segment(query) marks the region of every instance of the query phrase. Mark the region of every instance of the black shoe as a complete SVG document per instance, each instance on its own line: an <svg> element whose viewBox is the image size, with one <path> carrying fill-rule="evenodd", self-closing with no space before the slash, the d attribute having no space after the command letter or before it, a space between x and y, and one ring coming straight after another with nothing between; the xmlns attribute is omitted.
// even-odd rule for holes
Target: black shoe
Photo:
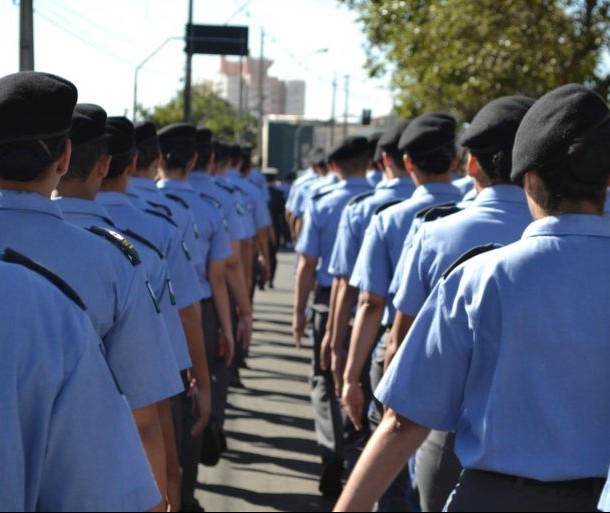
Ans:
<svg viewBox="0 0 610 513"><path fill-rule="evenodd" d="M191 504L185 505L183 504L180 510L182 512L205 512L205 510L195 498L194 500Z"/></svg>
<svg viewBox="0 0 610 513"><path fill-rule="evenodd" d="M236 375L231 379L230 386L234 388L244 389L246 388L242 381L241 381L240 377Z"/></svg>
<svg viewBox="0 0 610 513"><path fill-rule="evenodd" d="M245 359L240 363L239 368L242 369L251 369Z"/></svg>
<svg viewBox="0 0 610 513"><path fill-rule="evenodd" d="M344 464L342 460L336 460L325 464L323 472L319 482L319 492L325 497L331 499L335 499L339 497L343 489L342 477L344 470Z"/></svg>

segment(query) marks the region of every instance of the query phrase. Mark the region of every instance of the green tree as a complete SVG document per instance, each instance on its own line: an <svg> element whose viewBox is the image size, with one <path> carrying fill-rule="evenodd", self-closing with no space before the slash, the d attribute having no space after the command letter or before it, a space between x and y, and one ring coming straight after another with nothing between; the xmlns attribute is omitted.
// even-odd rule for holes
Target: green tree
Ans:
<svg viewBox="0 0 610 513"><path fill-rule="evenodd" d="M257 120L251 115L247 113L240 116L236 108L218 95L206 84L195 84L192 88L192 116L194 125L204 125L212 130L216 139L226 142L239 142L255 147L257 139ZM139 109L139 118L148 119L152 121L160 128L183 120L184 104L182 91L178 91L174 97L165 105L157 106L151 109Z"/></svg>
<svg viewBox="0 0 610 513"><path fill-rule="evenodd" d="M537 97L554 87L571 82L585 83L597 89L605 98L609 95L610 75L602 63L609 45L610 1L600 0L337 0L359 13L359 20L364 26L368 40L366 65L371 76L380 76L389 71L399 114L413 116L425 111L440 109L447 110L467 121L487 102L499 96L519 93Z"/></svg>

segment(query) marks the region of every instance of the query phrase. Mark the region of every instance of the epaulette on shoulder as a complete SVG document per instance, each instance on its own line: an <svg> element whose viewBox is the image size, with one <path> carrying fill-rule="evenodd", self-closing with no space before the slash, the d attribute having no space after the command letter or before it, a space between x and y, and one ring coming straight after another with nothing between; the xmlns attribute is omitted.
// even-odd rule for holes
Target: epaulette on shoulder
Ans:
<svg viewBox="0 0 610 513"><path fill-rule="evenodd" d="M462 211L463 209L456 205L451 206L447 206L435 207L429 210L423 217L423 221L427 222L442 218L447 217L458 212Z"/></svg>
<svg viewBox="0 0 610 513"><path fill-rule="evenodd" d="M98 226L90 226L89 231L107 240L116 246L126 257L134 267L141 264L141 260L137 251L133 244L120 234L113 230Z"/></svg>
<svg viewBox="0 0 610 513"><path fill-rule="evenodd" d="M362 193L352 197L348 203L348 206L351 206L362 201L363 200L373 195L375 191L369 191Z"/></svg>
<svg viewBox="0 0 610 513"><path fill-rule="evenodd" d="M448 268L443 275L443 279L447 279L448 276L458 267L465 262L481 254L497 249L502 246L492 243L491 244L483 245L475 247L471 249L462 255L452 264Z"/></svg>
<svg viewBox="0 0 610 513"><path fill-rule="evenodd" d="M8 263L20 265L29 269L44 277L54 285L80 308L84 311L87 309L86 305L77 293L61 278L50 270L20 253L9 248L6 248L4 252L3 260Z"/></svg>
<svg viewBox="0 0 610 513"><path fill-rule="evenodd" d="M425 208L417 212L415 216L416 219L424 219L428 212L432 211L436 209L447 207L452 207L456 206L456 202L450 202L446 203L440 204Z"/></svg>
<svg viewBox="0 0 610 513"><path fill-rule="evenodd" d="M126 236L133 240L137 241L146 246L152 250L158 255L160 259L164 259L165 257L164 253L151 242L147 239L141 235L129 229L125 230L121 230Z"/></svg>
<svg viewBox="0 0 610 513"><path fill-rule="evenodd" d="M154 210L148 209L144 210L145 213L153 215L162 219L169 223L176 228L180 228L179 227L174 220L170 217L160 212Z"/></svg>
<svg viewBox="0 0 610 513"><path fill-rule="evenodd" d="M216 198L212 196L205 193L200 193L200 197L206 201L213 204L218 209L222 208L222 203Z"/></svg>
<svg viewBox="0 0 610 513"><path fill-rule="evenodd" d="M164 195L169 199L179 204L186 210L190 210L190 207L186 201L182 198L174 194L168 193Z"/></svg>
<svg viewBox="0 0 610 513"><path fill-rule="evenodd" d="M404 200L394 200L380 206L375 210L375 214L379 214L389 208L393 206L402 202Z"/></svg>
<svg viewBox="0 0 610 513"><path fill-rule="evenodd" d="M222 183L223 182L215 182L217 186L231 193L231 194L235 192L236 190L236 188L230 185Z"/></svg>
<svg viewBox="0 0 610 513"><path fill-rule="evenodd" d="M335 189L325 189L327 190L323 190L311 196L311 200L314 201L319 199L331 193Z"/></svg>
<svg viewBox="0 0 610 513"><path fill-rule="evenodd" d="M171 217L173 213L170 208L165 205L153 201L147 200L146 203L152 207L161 210L165 214Z"/></svg>

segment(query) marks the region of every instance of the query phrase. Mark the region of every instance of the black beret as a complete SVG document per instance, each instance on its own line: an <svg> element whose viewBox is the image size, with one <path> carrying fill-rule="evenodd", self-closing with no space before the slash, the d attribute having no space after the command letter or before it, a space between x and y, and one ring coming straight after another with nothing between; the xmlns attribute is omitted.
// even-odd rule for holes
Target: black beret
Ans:
<svg viewBox="0 0 610 513"><path fill-rule="evenodd" d="M399 141L398 150L409 154L414 157L426 156L440 150L445 147L455 143L456 120L451 116L442 112L435 112L422 115L414 119L404 131Z"/></svg>
<svg viewBox="0 0 610 513"><path fill-rule="evenodd" d="M92 104L77 104L73 112L72 123L69 134L73 147L77 147L84 144L102 141L108 137L106 129L107 113L102 107Z"/></svg>
<svg viewBox="0 0 610 513"><path fill-rule="evenodd" d="M212 142L213 132L209 128L201 126L196 128L196 141L197 145L210 145Z"/></svg>
<svg viewBox="0 0 610 513"><path fill-rule="evenodd" d="M511 178L514 182L520 180L526 172L544 165L551 157L555 158L562 149L566 155L572 143L583 137L598 136L603 132L607 132L610 125L610 111L601 96L586 87L576 84L569 84L553 90L540 98L531 108L525 116L517 132L513 149L513 160Z"/></svg>
<svg viewBox="0 0 610 513"><path fill-rule="evenodd" d="M370 145L369 141L366 137L358 136L354 136L346 138L335 146L330 152L328 156L328 161L341 161L368 155L370 150Z"/></svg>
<svg viewBox="0 0 610 513"><path fill-rule="evenodd" d="M309 152L306 159L309 164L315 166L322 166L326 164L326 154L323 148L319 147L313 147Z"/></svg>
<svg viewBox="0 0 610 513"><path fill-rule="evenodd" d="M534 99L524 96L506 96L494 100L485 105L475 116L470 124L461 137L461 145L474 152L487 153L495 153L503 149L511 152L517 130L524 116L534 103Z"/></svg>
<svg viewBox="0 0 610 513"><path fill-rule="evenodd" d="M231 148L229 145L217 140L212 141L213 150L217 160L222 160L230 158L230 152Z"/></svg>
<svg viewBox="0 0 610 513"><path fill-rule="evenodd" d="M166 153L176 148L186 149L190 151L195 151L196 132L196 128L193 124L187 123L177 123L166 126L158 131L159 142L163 153Z"/></svg>
<svg viewBox="0 0 610 513"><path fill-rule="evenodd" d="M67 135L71 125L73 111L76 104L78 95L76 87L66 79L50 74L31 71L23 71L0 78L0 144L13 142L52 138Z"/></svg>
<svg viewBox="0 0 610 513"><path fill-rule="evenodd" d="M106 128L108 135L108 151L109 155L114 156L124 155L135 151L135 133L134 126L130 120L122 116L107 117Z"/></svg>
<svg viewBox="0 0 610 513"><path fill-rule="evenodd" d="M385 131L379 140L377 146L381 152L394 153L399 151L398 145L403 133L409 125L410 121L403 120L398 122Z"/></svg>
<svg viewBox="0 0 610 513"><path fill-rule="evenodd" d="M142 143L158 140L156 125L151 121L143 121L136 124L134 128L135 132L135 141L137 147Z"/></svg>

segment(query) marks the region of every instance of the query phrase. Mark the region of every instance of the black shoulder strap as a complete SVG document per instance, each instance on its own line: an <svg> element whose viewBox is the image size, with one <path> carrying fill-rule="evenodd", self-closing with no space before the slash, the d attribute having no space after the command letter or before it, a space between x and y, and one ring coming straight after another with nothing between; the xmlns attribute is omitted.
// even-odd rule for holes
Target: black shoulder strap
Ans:
<svg viewBox="0 0 610 513"><path fill-rule="evenodd" d="M434 220L447 217L462 210L464 210L456 205L452 206L447 206L435 207L429 210L423 217L423 221L426 222L434 221Z"/></svg>
<svg viewBox="0 0 610 513"><path fill-rule="evenodd" d="M389 202L382 205L376 209L375 214L379 214L385 210L397 204L402 202L404 200L394 200Z"/></svg>
<svg viewBox="0 0 610 513"><path fill-rule="evenodd" d="M324 190L319 192L311 197L311 200L317 200L327 195L333 191L335 189L331 189L329 190Z"/></svg>
<svg viewBox="0 0 610 513"><path fill-rule="evenodd" d="M129 229L126 230L121 230L126 236L134 240L139 242L144 245L156 252L160 259L166 258L162 251L158 248L150 241L139 234Z"/></svg>
<svg viewBox="0 0 610 513"><path fill-rule="evenodd" d="M427 213L435 209L445 207L452 207L456 205L456 203L454 202L449 202L447 203L439 204L428 207L421 210L416 213L415 218L420 219L424 219Z"/></svg>
<svg viewBox="0 0 610 513"><path fill-rule="evenodd" d="M141 260L137 251L133 244L120 234L118 232L99 226L90 226L89 231L107 240L116 246L126 257L134 267L141 264Z"/></svg>
<svg viewBox="0 0 610 513"><path fill-rule="evenodd" d="M167 215L171 217L173 214L170 208L165 205L155 202L148 200L147 199L146 203L154 208L161 210Z"/></svg>
<svg viewBox="0 0 610 513"><path fill-rule="evenodd" d="M172 218L160 212L153 210L149 209L145 209L144 211L145 213L153 215L160 218L164 220L176 228L180 228L178 226Z"/></svg>
<svg viewBox="0 0 610 513"><path fill-rule="evenodd" d="M222 203L216 198L212 196L205 193L200 193L200 197L206 201L213 204L215 207L220 209L222 207Z"/></svg>
<svg viewBox="0 0 610 513"><path fill-rule="evenodd" d="M20 253L9 248L4 251L3 261L10 263L20 265L29 269L46 278L70 299L80 308L84 311L87 309L85 304L78 294L62 279L50 270Z"/></svg>
<svg viewBox="0 0 610 513"><path fill-rule="evenodd" d="M348 203L348 207L349 206L353 205L359 202L368 197L372 196L374 193L374 191L369 191L362 193L352 197Z"/></svg>
<svg viewBox="0 0 610 513"><path fill-rule="evenodd" d="M190 210L190 207L186 201L182 198L174 194L170 193L166 193L165 196L169 199L179 204L186 210Z"/></svg>
<svg viewBox="0 0 610 513"><path fill-rule="evenodd" d="M224 183L220 182L215 182L216 185L225 190L231 193L234 193L236 190L236 188Z"/></svg>
<svg viewBox="0 0 610 513"><path fill-rule="evenodd" d="M471 249L458 258L454 263L450 265L443 275L443 279L447 279L448 276L458 267L465 262L478 255L491 251L502 246L492 243L491 244L483 245L475 247Z"/></svg>

